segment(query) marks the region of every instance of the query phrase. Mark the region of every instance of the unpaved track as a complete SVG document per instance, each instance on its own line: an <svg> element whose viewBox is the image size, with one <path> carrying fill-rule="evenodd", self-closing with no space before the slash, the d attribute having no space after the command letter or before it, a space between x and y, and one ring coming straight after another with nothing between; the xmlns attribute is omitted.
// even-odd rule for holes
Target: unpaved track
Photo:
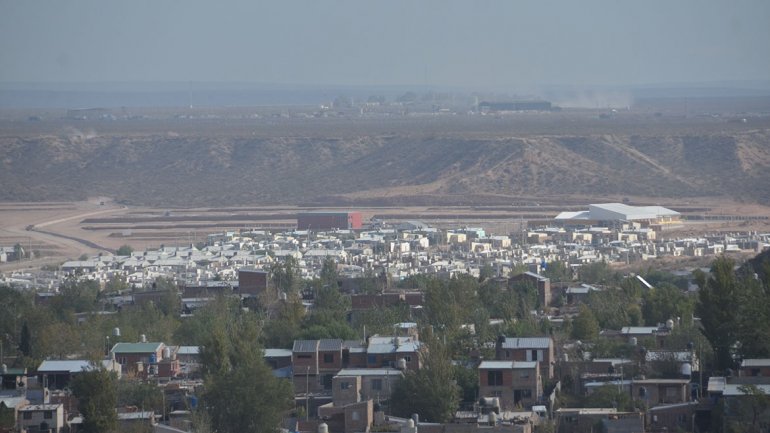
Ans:
<svg viewBox="0 0 770 433"><path fill-rule="evenodd" d="M83 211L93 206L87 203L78 203L75 210L66 212L55 209L36 211L38 212L11 211L5 212L0 227L0 233L7 237L13 237L19 239L30 239L36 242L47 244L55 247L56 254L31 260L16 261L0 265L0 272L5 272L28 268L38 268L45 265L55 264L72 258L76 258L84 254L90 255L110 250L84 238L79 237L68 228L62 228L61 232L57 226L73 221L79 221L90 216L121 213L128 209L124 206L118 207L112 206L94 211ZM39 230L43 227L47 230Z"/></svg>

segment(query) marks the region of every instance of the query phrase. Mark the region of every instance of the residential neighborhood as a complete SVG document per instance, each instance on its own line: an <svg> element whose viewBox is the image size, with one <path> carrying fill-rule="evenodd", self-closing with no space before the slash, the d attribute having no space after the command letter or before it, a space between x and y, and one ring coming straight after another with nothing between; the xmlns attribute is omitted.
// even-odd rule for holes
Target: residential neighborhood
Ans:
<svg viewBox="0 0 770 433"><path fill-rule="evenodd" d="M237 372L240 361L263 373L276 395L285 392L291 403L274 413L282 429L288 432L593 432L734 431L765 431L770 415L770 359L767 323L747 332L740 317L732 317L743 340L725 345L713 333L704 296L730 273L767 288L769 234L743 233L687 239L669 239L666 232L680 221L673 210L592 204L588 212L563 214L548 224L505 235L489 234L482 227L435 228L417 221L394 224L361 225L360 218L329 213L300 216L305 229L285 231L249 230L211 234L204 245L178 245L124 254L103 254L62 263L55 269L5 274L0 282L8 306L0 323L8 332L1 357L0 432L77 432L96 415L83 405L83 387L90 375L101 374L117 386L110 408L121 431L201 432L201 412L219 413L211 399L215 392L226 393L259 411L261 406L245 397L259 388L239 389L234 382L217 382L216 375ZM662 271L654 269L655 260L669 256L712 257L713 266ZM745 272L728 256L732 251L755 257L757 267ZM33 310L62 312L62 318L34 319ZM45 339L41 326L58 329L60 341ZM642 263L642 273L624 273L613 269ZM14 302L29 303L12 314ZM768 314L766 304L753 313ZM331 226L347 222L357 228Z"/></svg>

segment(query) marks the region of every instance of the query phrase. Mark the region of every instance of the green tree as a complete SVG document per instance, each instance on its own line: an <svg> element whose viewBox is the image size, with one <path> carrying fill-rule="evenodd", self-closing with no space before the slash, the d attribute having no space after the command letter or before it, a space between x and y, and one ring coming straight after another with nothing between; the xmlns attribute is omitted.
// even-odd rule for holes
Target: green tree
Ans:
<svg viewBox="0 0 770 433"><path fill-rule="evenodd" d="M617 283L621 277L618 273L612 270L608 263L604 261L600 261L589 264L583 265L578 270L580 281L592 284L610 284Z"/></svg>
<svg viewBox="0 0 770 433"><path fill-rule="evenodd" d="M553 282L562 282L571 281L572 277L571 272L567 265L561 261L557 260L547 264L546 268L543 273L544 276L548 278Z"/></svg>
<svg viewBox="0 0 770 433"><path fill-rule="evenodd" d="M18 243L14 245L14 255L16 260L21 260L25 258L26 254L23 247L22 248L21 244Z"/></svg>
<svg viewBox="0 0 770 433"><path fill-rule="evenodd" d="M95 369L76 375L72 381L72 393L78 399L80 411L83 415L82 432L87 433L107 433L117 431L117 414L115 410L117 403L116 380L113 374L103 369Z"/></svg>
<svg viewBox="0 0 770 433"><path fill-rule="evenodd" d="M738 350L741 358L770 358L770 310L770 294L762 288L758 281L750 277L744 277L741 282L744 290L738 303L739 307L738 324L736 335L739 343Z"/></svg>
<svg viewBox="0 0 770 433"><path fill-rule="evenodd" d="M153 290L164 291L178 291L179 289L177 283L172 279L168 277L161 276L156 278L153 282L152 286Z"/></svg>
<svg viewBox="0 0 770 433"><path fill-rule="evenodd" d="M368 336L379 333L387 335L393 332L393 324L410 320L410 309L408 304L402 302L392 306L381 309L374 309L363 311L357 311L352 317L353 328L361 335L363 335L364 330Z"/></svg>
<svg viewBox="0 0 770 433"><path fill-rule="evenodd" d="M74 277L68 277L61 285L59 290L60 294L51 300L51 310L61 319L67 318L68 314L94 311L96 307L100 288L98 282L91 280L79 280Z"/></svg>
<svg viewBox="0 0 770 433"><path fill-rule="evenodd" d="M732 431L745 432L758 432L763 431L760 426L770 421L770 397L760 388L752 384L739 386L738 389L743 395L730 402L731 410L734 414L733 420L730 425Z"/></svg>
<svg viewBox="0 0 770 433"><path fill-rule="evenodd" d="M740 297L740 289L733 270L734 266L734 260L724 257L719 257L713 262L711 268L711 276L707 278L701 273L696 277L700 288L696 312L701 319L704 334L710 342L715 352L715 360L717 369L723 370L734 366L733 353L733 347L737 341L738 320L739 308L732 308L728 306L735 306Z"/></svg>
<svg viewBox="0 0 770 433"><path fill-rule="evenodd" d="M299 266L296 259L288 255L282 263L277 261L273 263L270 270L271 280L274 287L278 290L289 294L298 292L301 284L301 278Z"/></svg>
<svg viewBox="0 0 770 433"><path fill-rule="evenodd" d="M123 245L117 249L116 254L116 255L121 256L130 256L133 252L134 251L132 247L128 245L125 244Z"/></svg>
<svg viewBox="0 0 770 433"><path fill-rule="evenodd" d="M157 415L163 413L164 409L163 403L164 401L162 391L157 385L147 382L140 382L133 380L119 380L117 383L118 406L135 406L140 409L146 411L155 411Z"/></svg>
<svg viewBox="0 0 770 433"><path fill-rule="evenodd" d="M482 282L486 280L495 276L495 271L493 267L488 263L486 263L480 268L479 273L479 281Z"/></svg>
<svg viewBox="0 0 770 433"><path fill-rule="evenodd" d="M302 330L302 326L305 310L297 294L293 294L286 300L277 301L271 312L271 320L267 321L265 328L264 339L267 347L276 348L288 348L299 335Z"/></svg>
<svg viewBox="0 0 770 433"><path fill-rule="evenodd" d="M630 312L638 309L637 300L628 294L626 291L618 289L609 289L601 291L593 291L589 293L588 299L587 303L598 321L599 325L602 329L620 329L631 324Z"/></svg>
<svg viewBox="0 0 770 433"><path fill-rule="evenodd" d="M341 294L336 284L332 285L325 285L317 290L316 298L314 306L315 310L319 312L326 312L336 314L343 317L350 308L350 298Z"/></svg>
<svg viewBox="0 0 770 433"><path fill-rule="evenodd" d="M478 373L475 368L471 368L461 365L454 365L454 374L455 380L461 391L461 400L466 403L473 403L477 401L479 388Z"/></svg>
<svg viewBox="0 0 770 433"><path fill-rule="evenodd" d="M669 319L675 320L679 318L688 323L690 323L694 309L694 305L690 298L686 295L677 287L669 283L663 282L657 286L647 291L643 296L643 302L642 312L646 325L653 326L659 323L664 323Z"/></svg>
<svg viewBox="0 0 770 433"><path fill-rule="evenodd" d="M255 314L236 309L226 321L216 323L202 349L201 358L204 375L204 385L203 404L207 409L213 429L221 433L260 432L278 432L283 415L293 406L292 392L289 382L276 378L264 360L262 348L257 344L260 334Z"/></svg>
<svg viewBox="0 0 770 433"><path fill-rule="evenodd" d="M10 432L16 427L16 416L15 408L6 406L5 402L0 402L0 429L4 429Z"/></svg>
<svg viewBox="0 0 770 433"><path fill-rule="evenodd" d="M320 273L321 287L331 287L338 288L338 279L337 264L334 258L330 256L327 256L322 264L322 268Z"/></svg>
<svg viewBox="0 0 770 433"><path fill-rule="evenodd" d="M129 286L124 276L117 274L112 275L105 285L105 292L110 293L115 292L119 292L124 291L129 289Z"/></svg>
<svg viewBox="0 0 770 433"><path fill-rule="evenodd" d="M501 288L493 281L488 281L480 285L478 292L478 297L481 305L483 305L491 318L500 318L506 320L512 320L515 316L518 310L517 301L517 296L506 288Z"/></svg>
<svg viewBox="0 0 770 433"><path fill-rule="evenodd" d="M590 395L585 398L583 407L598 408L617 408L618 411L626 412L634 410L634 403L629 393L620 389L616 385L608 384L598 388Z"/></svg>
<svg viewBox="0 0 770 433"><path fill-rule="evenodd" d="M421 419L430 422L448 422L452 417L459 404L460 389L456 383L455 371L451 362L451 355L447 347L431 334L427 333L427 337L422 341L427 342L427 351L423 355L423 368L415 372L408 371L402 380L398 382L394 388L391 398L391 405L393 413L399 416L408 417L414 413L420 414Z"/></svg>
<svg viewBox="0 0 770 433"><path fill-rule="evenodd" d="M183 345L202 346L210 339L209 333L221 323L226 322L233 315L235 310L240 307L236 299L219 296L202 308L196 311L193 316L183 321L174 334L173 339L175 343Z"/></svg>
<svg viewBox="0 0 770 433"><path fill-rule="evenodd" d="M599 331L600 330L598 322L592 311L586 305L581 305L579 313L572 322L571 338L581 340L590 341L598 337Z"/></svg>
<svg viewBox="0 0 770 433"><path fill-rule="evenodd" d="M454 340L461 335L461 326L472 322L474 311L480 307L476 293L479 284L477 280L469 275L463 275L446 280L441 280L434 278L428 280L425 292L425 312L428 324L433 326L434 331L448 342L453 349L459 349Z"/></svg>
<svg viewBox="0 0 770 433"><path fill-rule="evenodd" d="M19 347L19 351L21 355L26 357L30 356L31 352L31 337L29 328L26 321L25 321L22 326L20 337Z"/></svg>

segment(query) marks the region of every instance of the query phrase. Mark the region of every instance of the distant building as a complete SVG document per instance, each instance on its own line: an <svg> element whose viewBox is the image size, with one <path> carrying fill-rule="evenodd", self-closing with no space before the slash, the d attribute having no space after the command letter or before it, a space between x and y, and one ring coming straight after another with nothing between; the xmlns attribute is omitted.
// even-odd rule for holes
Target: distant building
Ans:
<svg viewBox="0 0 770 433"><path fill-rule="evenodd" d="M551 111L553 108L551 102L538 100L523 100L519 101L492 102L484 101L479 103L479 109L482 113L489 112L521 111Z"/></svg>
<svg viewBox="0 0 770 433"><path fill-rule="evenodd" d="M561 212L555 218L555 222L565 224L579 225L630 223L637 223L643 227L663 228L665 226L678 225L681 219L681 213L661 206L631 206L620 203L605 203L603 204L590 204L588 211L568 212Z"/></svg>
<svg viewBox="0 0 770 433"><path fill-rule="evenodd" d="M648 407L652 407L664 404L675 404L689 402L691 398L691 394L689 388L689 379L634 379L632 382L632 397L645 402Z"/></svg>
<svg viewBox="0 0 770 433"><path fill-rule="evenodd" d="M44 360L37 369L37 374L41 383L45 383L49 389L64 389L70 386L72 378L83 372L92 371L96 366L87 360ZM121 366L114 359L101 360L101 367L108 371L113 372L120 378L121 374Z"/></svg>
<svg viewBox="0 0 770 433"><path fill-rule="evenodd" d="M744 359L741 363L739 373L740 377L759 377L770 378L770 359Z"/></svg>
<svg viewBox="0 0 770 433"><path fill-rule="evenodd" d="M511 360L525 362L530 362L534 361L540 363L540 372L546 378L550 379L553 375L553 362L555 362L555 352L553 339L550 337L507 338L503 336L499 336L496 342L496 360Z"/></svg>
<svg viewBox="0 0 770 433"><path fill-rule="evenodd" d="M307 212L297 214L298 230L331 230L336 229L353 230L362 228L362 217L360 212Z"/></svg>
<svg viewBox="0 0 770 433"><path fill-rule="evenodd" d="M517 408L528 408L535 404L542 397L542 382L540 378L540 371L538 362L512 361L484 361L478 366L479 378L479 395L483 397L496 397L500 399L500 405L503 410L513 410Z"/></svg>
<svg viewBox="0 0 770 433"><path fill-rule="evenodd" d="M550 279L548 278L533 272L526 272L510 277L510 283L521 282L529 282L537 287L538 299L541 309L546 310L550 304L552 296Z"/></svg>
<svg viewBox="0 0 770 433"><path fill-rule="evenodd" d="M142 376L154 373L149 370L158 368L158 364L164 360L163 351L164 353L165 344L161 342L142 342L138 343L119 343L115 344L111 351L117 361L122 367L123 374L136 374ZM157 370L153 371L157 375Z"/></svg>
<svg viewBox="0 0 770 433"><path fill-rule="evenodd" d="M62 404L43 404L39 405L29 405L19 409L18 422L18 431L41 432L53 432L58 433L64 431L66 426L65 423L64 409Z"/></svg>
<svg viewBox="0 0 770 433"><path fill-rule="evenodd" d="M240 295L251 295L256 296L266 291L268 283L268 273L265 271L259 270L252 268L240 268L238 271L238 284Z"/></svg>

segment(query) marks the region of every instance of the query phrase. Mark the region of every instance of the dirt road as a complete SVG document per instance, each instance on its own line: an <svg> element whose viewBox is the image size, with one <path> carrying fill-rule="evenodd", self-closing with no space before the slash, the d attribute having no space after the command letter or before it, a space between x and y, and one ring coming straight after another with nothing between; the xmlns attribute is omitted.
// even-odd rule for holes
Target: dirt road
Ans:
<svg viewBox="0 0 770 433"><path fill-rule="evenodd" d="M73 259L85 254L90 255L109 250L95 243L77 236L69 227L58 227L67 223L98 215L118 214L127 210L126 206L105 205L96 205L86 202L76 203L74 207L63 211L55 207L47 208L43 207L33 212L21 210L26 205L20 204L16 209L14 204L4 204L0 229L0 234L6 239L16 239L23 245L29 243L44 244L51 247L50 251L54 251L53 255L43 257L30 260L17 261L0 264L0 272L5 272L28 268L37 268L47 265L59 263L68 259Z"/></svg>

